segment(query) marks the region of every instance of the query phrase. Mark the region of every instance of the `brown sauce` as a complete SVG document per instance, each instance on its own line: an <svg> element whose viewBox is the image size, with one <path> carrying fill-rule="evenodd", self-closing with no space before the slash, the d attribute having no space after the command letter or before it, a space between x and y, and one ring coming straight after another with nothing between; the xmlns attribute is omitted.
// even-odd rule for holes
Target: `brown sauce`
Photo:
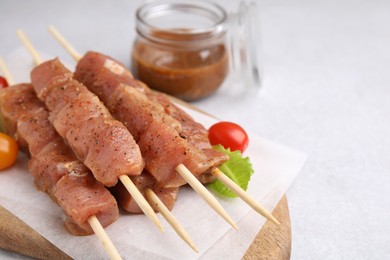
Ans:
<svg viewBox="0 0 390 260"><path fill-rule="evenodd" d="M137 40L133 46L132 59L132 68L136 77L152 88L169 94L188 101L192 101L206 97L210 95L217 90L220 85L222 84L228 73L228 55L224 44L221 43L212 45L208 47L197 48L194 44L192 48L174 47Z"/></svg>

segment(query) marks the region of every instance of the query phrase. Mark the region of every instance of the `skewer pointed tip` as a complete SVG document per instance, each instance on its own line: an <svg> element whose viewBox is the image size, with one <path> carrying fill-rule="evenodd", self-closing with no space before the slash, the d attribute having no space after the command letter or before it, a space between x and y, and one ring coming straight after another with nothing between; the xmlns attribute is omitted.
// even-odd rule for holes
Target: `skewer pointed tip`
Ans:
<svg viewBox="0 0 390 260"><path fill-rule="evenodd" d="M198 249L197 248L188 234L183 227L159 198L151 189L147 189L145 193L145 194L147 198L156 208L163 216L166 220L172 227L179 236L197 253L199 253Z"/></svg>
<svg viewBox="0 0 390 260"><path fill-rule="evenodd" d="M18 29L16 32L19 38L32 56L34 61L36 65L38 65L43 62L43 61L37 50L34 47L28 38L25 34L21 29Z"/></svg>
<svg viewBox="0 0 390 260"><path fill-rule="evenodd" d="M238 231L239 229L239 228L234 222L233 225L232 225L234 229Z"/></svg>
<svg viewBox="0 0 390 260"><path fill-rule="evenodd" d="M176 168L176 170L186 181L210 206L212 208L224 219L234 228L237 230L239 229L238 227L232 219L226 212L224 209L211 193L204 187L202 183L200 183L198 179L196 179L194 175L182 164L179 164Z"/></svg>
<svg viewBox="0 0 390 260"><path fill-rule="evenodd" d="M110 258L114 260L118 260L122 259L117 250L110 239L99 221L95 215L92 215L88 220L88 222L100 241Z"/></svg>
<svg viewBox="0 0 390 260"><path fill-rule="evenodd" d="M245 202L254 209L258 213L274 223L279 226L280 222L269 212L262 206L252 197L245 191L233 181L228 177L220 170L218 168L214 168L213 170L213 174L223 183L230 189L234 192Z"/></svg>
<svg viewBox="0 0 390 260"><path fill-rule="evenodd" d="M281 224L276 218L271 215L270 221L271 221L277 225L280 226Z"/></svg>
<svg viewBox="0 0 390 260"><path fill-rule="evenodd" d="M82 57L73 47L59 32L54 26L50 25L49 27L48 25L48 29L51 34L57 41L57 42L61 44L65 49L72 57L75 61L79 61Z"/></svg>
<svg viewBox="0 0 390 260"><path fill-rule="evenodd" d="M160 231L164 233L165 231L158 218L156 214L152 208L137 188L129 177L130 176L124 175L122 175L118 177L133 198L137 203L146 216L157 226Z"/></svg>

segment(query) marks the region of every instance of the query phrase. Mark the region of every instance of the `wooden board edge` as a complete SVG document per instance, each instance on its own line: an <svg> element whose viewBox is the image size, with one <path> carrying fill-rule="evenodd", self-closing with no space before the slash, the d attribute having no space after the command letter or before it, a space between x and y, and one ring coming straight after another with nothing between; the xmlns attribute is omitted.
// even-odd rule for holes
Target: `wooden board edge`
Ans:
<svg viewBox="0 0 390 260"><path fill-rule="evenodd" d="M244 260L257 259L277 259L286 260L290 259L291 253L291 225L287 199L285 195L284 195L275 208L272 213L281 223L279 227L269 221L266 222L251 244L243 257Z"/></svg>
<svg viewBox="0 0 390 260"><path fill-rule="evenodd" d="M37 259L49 259L68 260L72 258L66 254L25 223L6 209L0 206L0 229L1 233L0 238L0 248L8 251L17 253Z"/></svg>

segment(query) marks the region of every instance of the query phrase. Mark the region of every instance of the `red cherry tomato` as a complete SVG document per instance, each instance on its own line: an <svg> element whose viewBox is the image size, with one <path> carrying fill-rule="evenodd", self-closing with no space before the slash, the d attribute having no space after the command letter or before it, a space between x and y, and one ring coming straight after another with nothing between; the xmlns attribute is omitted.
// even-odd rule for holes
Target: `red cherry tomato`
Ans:
<svg viewBox="0 0 390 260"><path fill-rule="evenodd" d="M3 133L0 133L0 170L6 169L14 164L16 160L18 152L18 147L17 143L14 139L7 135Z"/></svg>
<svg viewBox="0 0 390 260"><path fill-rule="evenodd" d="M211 126L209 130L209 139L211 144L214 145L221 144L224 148L228 148L232 151L240 150L242 154L248 146L249 139L247 134L244 129L240 126L234 123L230 122L220 122Z"/></svg>
<svg viewBox="0 0 390 260"><path fill-rule="evenodd" d="M8 87L8 84L5 78L1 76L0 77L0 88L4 88Z"/></svg>

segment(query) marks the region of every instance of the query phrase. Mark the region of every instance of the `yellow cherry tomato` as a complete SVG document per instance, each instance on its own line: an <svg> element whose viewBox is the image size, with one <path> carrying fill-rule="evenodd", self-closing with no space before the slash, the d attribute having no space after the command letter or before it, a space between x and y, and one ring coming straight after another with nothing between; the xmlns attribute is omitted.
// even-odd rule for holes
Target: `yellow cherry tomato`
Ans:
<svg viewBox="0 0 390 260"><path fill-rule="evenodd" d="M0 133L0 170L6 169L14 164L16 160L18 152L18 147L17 143L14 139L7 135L3 133Z"/></svg>

